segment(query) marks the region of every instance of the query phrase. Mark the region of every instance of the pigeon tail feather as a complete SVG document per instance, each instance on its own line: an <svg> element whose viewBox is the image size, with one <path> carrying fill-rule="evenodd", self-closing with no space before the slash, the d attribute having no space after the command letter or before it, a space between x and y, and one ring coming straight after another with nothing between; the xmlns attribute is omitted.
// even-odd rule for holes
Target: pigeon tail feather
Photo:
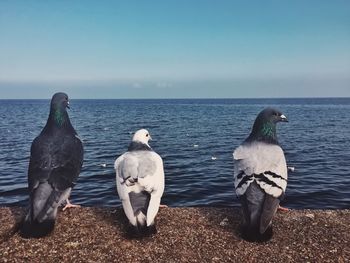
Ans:
<svg viewBox="0 0 350 263"><path fill-rule="evenodd" d="M137 213L136 217L137 221L137 224L139 228L141 228L145 226L146 224L146 216L143 212L139 210Z"/></svg>

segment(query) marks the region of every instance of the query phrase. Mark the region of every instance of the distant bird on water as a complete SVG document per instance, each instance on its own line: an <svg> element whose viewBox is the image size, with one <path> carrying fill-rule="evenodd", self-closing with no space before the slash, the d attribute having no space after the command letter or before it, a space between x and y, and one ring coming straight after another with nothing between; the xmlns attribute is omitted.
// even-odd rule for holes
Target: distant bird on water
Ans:
<svg viewBox="0 0 350 263"><path fill-rule="evenodd" d="M151 235L157 232L155 224L155 216L157 215L164 189L164 174L162 158L155 152L151 148L148 143L151 137L147 130L141 129L134 134L127 152L122 155L115 161L116 179L117 190L123 206L124 211L130 223L129 235L133 237L139 237Z"/></svg>
<svg viewBox="0 0 350 263"><path fill-rule="evenodd" d="M51 104L50 113L46 124L39 136L32 141L30 160L28 172L28 183L30 199L29 211L20 226L20 234L24 237L41 237L47 235L53 230L59 205L66 200L67 202L67 207L75 207L69 203L68 198L73 187L79 175L83 161L83 148L82 143L70 122L68 114L66 110L69 106L68 96L64 93L57 93L52 97Z"/></svg>
<svg viewBox="0 0 350 263"><path fill-rule="evenodd" d="M251 133L245 141L233 152L234 166L234 183L236 193L241 203L243 214L243 225L242 234L244 239L255 242L261 242L269 240L273 236L272 227L272 219L278 209L280 201L283 197L287 186L287 167L284 153L278 142L276 132L276 124L279 122L287 122L287 118L280 112L271 108L267 108L260 112L255 121Z"/></svg>

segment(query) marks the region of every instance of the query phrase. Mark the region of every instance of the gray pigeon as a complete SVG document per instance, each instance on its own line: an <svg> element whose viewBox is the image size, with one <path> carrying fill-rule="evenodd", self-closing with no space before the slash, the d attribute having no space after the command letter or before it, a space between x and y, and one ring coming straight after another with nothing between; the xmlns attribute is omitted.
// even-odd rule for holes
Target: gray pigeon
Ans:
<svg viewBox="0 0 350 263"><path fill-rule="evenodd" d="M251 133L247 139L233 152L234 166L234 183L236 193L241 203L243 212L243 225L242 234L244 239L255 242L261 242L269 240L272 236L272 219L278 208L281 198L283 198L287 184L287 167L284 153L278 142L276 132L276 124L279 122L287 122L287 118L280 112L272 108L268 108L260 112L256 119Z"/></svg>
<svg viewBox="0 0 350 263"><path fill-rule="evenodd" d="M123 206L124 211L131 225L129 229L129 233L131 237L139 237L151 235L156 233L155 218L159 208L162 195L164 191L164 174L162 158L152 150L148 143L151 137L147 130L141 129L135 133L130 144L127 152L122 155L115 161L116 179L117 190Z"/></svg>
<svg viewBox="0 0 350 263"><path fill-rule="evenodd" d="M69 106L68 96L64 93L57 93L52 96L50 113L46 124L39 136L34 139L31 148L31 153L28 174L28 184L30 199L30 203L29 210L20 227L20 234L24 237L28 238L33 237L41 237L47 235L53 230L58 208L61 203L68 198L72 189L79 175L83 161L83 148L82 143L70 122L68 114L66 110Z"/></svg>

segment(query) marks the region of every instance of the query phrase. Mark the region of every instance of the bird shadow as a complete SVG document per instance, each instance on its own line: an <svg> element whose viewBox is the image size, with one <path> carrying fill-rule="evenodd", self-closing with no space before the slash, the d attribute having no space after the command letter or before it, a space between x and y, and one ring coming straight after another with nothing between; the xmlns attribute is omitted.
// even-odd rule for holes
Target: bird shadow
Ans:
<svg viewBox="0 0 350 263"><path fill-rule="evenodd" d="M105 222L106 224L117 232L120 232L123 237L128 238L128 230L129 222L122 208L121 207L115 208L99 207L101 208L94 208L93 212L96 217L97 221Z"/></svg>
<svg viewBox="0 0 350 263"><path fill-rule="evenodd" d="M25 216L26 212L27 209L23 207L9 207L8 209L10 210L11 226L2 233L0 239L4 242L6 242L14 236L19 230Z"/></svg>
<svg viewBox="0 0 350 263"><path fill-rule="evenodd" d="M239 209L231 207L201 207L200 210L201 215L216 229L221 229L219 230L233 236L236 239L241 239L241 213Z"/></svg>

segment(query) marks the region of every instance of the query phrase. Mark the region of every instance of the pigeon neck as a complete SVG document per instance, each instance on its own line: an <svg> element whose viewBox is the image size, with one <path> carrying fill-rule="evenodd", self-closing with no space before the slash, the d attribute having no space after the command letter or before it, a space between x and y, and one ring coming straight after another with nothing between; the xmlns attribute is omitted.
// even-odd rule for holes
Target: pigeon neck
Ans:
<svg viewBox="0 0 350 263"><path fill-rule="evenodd" d="M129 146L128 149L129 153L131 151L152 151L152 148L148 145L144 143L137 141L132 141Z"/></svg>
<svg viewBox="0 0 350 263"><path fill-rule="evenodd" d="M261 123L257 122L254 124L253 129L250 135L250 136L245 140L249 142L254 141L260 141L272 144L279 144L277 139L276 128L276 124L269 121Z"/></svg>
<svg viewBox="0 0 350 263"><path fill-rule="evenodd" d="M69 121L67 112L65 110L57 109L53 109L52 114L53 120L55 125L59 127L61 127L65 125L67 121Z"/></svg>
<svg viewBox="0 0 350 263"><path fill-rule="evenodd" d="M71 124L69 119L68 114L65 109L55 108L52 107L50 111L50 113L48 121L44 130L48 131L49 130L74 130Z"/></svg>

